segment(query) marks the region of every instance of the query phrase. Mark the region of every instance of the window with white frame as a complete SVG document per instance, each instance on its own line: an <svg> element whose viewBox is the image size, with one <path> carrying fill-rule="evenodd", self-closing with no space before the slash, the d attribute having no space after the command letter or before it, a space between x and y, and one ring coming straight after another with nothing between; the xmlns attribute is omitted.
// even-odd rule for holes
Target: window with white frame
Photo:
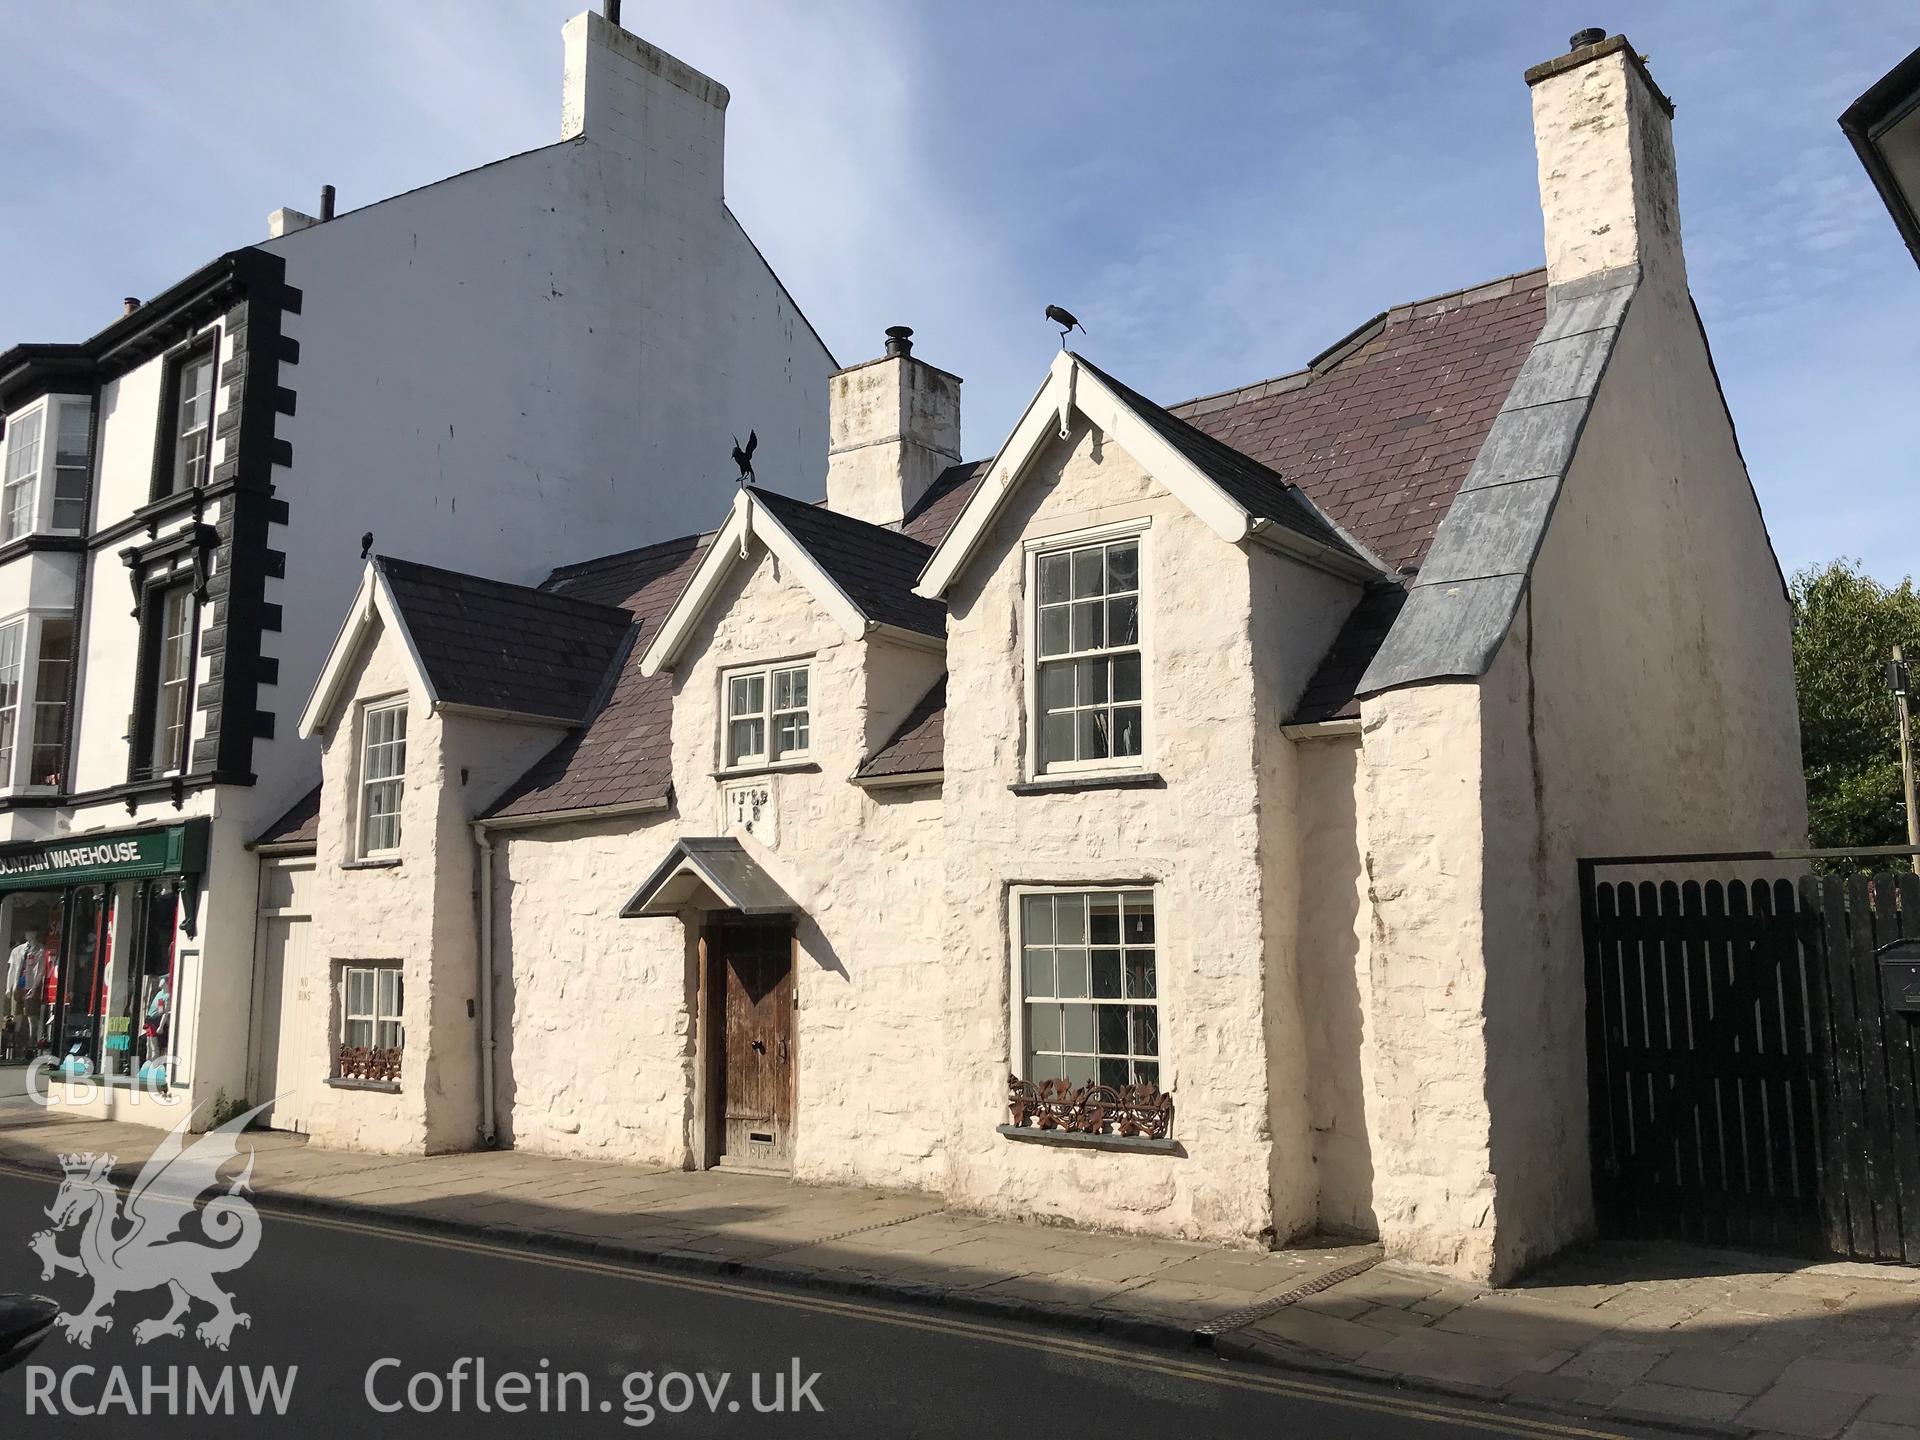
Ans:
<svg viewBox="0 0 1920 1440"><path fill-rule="evenodd" d="M0 459L0 544L37 532L77 533L84 528L92 439L92 407L89 398L52 396L10 420L3 455Z"/></svg>
<svg viewBox="0 0 1920 1440"><path fill-rule="evenodd" d="M74 626L70 616L47 617L39 622L33 677L31 748L25 783L31 786L58 788L64 783L66 769L68 709L73 659Z"/></svg>
<svg viewBox="0 0 1920 1440"><path fill-rule="evenodd" d="M190 716L192 645L192 625L195 607L191 587L179 584L164 591L159 598L156 611L159 627L154 665L154 706L151 733L150 774L160 776L176 772L184 768L186 731Z"/></svg>
<svg viewBox="0 0 1920 1440"><path fill-rule="evenodd" d="M1035 1082L1058 1078L1076 1086L1094 1083L1112 1086L1161 1083L1161 1016L1157 979L1154 893L1149 890L1026 890L1015 894L1017 1001L1014 1062L1021 1078Z"/></svg>
<svg viewBox="0 0 1920 1440"><path fill-rule="evenodd" d="M363 858L392 855L399 850L402 832L401 805L403 799L407 741L407 707L403 700L367 706L363 713L359 824L359 853Z"/></svg>
<svg viewBox="0 0 1920 1440"><path fill-rule="evenodd" d="M203 481L213 435L215 352L210 348L177 360L170 387L169 442L163 456L164 464L157 490L160 495L182 492Z"/></svg>
<svg viewBox="0 0 1920 1440"><path fill-rule="evenodd" d="M9 427L4 465L4 483L0 490L0 540L11 541L31 532L35 525L39 476L42 456L45 411L43 406L17 417Z"/></svg>
<svg viewBox="0 0 1920 1440"><path fill-rule="evenodd" d="M50 527L54 532L71 533L85 529L92 442L92 406L86 400L63 400L57 403L58 418L53 447L53 491L51 504Z"/></svg>
<svg viewBox="0 0 1920 1440"><path fill-rule="evenodd" d="M404 1043L404 986L401 966L388 964L342 965L339 984L339 1057L335 1073L342 1078L375 1081L398 1081Z"/></svg>
<svg viewBox="0 0 1920 1440"><path fill-rule="evenodd" d="M20 723L28 621L23 618L0 627L0 776L12 777Z"/></svg>
<svg viewBox="0 0 1920 1440"><path fill-rule="evenodd" d="M1139 760L1143 744L1140 536L1036 552L1033 558L1037 771L1096 768Z"/></svg>
<svg viewBox="0 0 1920 1440"><path fill-rule="evenodd" d="M807 664L770 666L729 672L724 678L725 716L725 764L729 767L805 756L810 747L810 668Z"/></svg>
<svg viewBox="0 0 1920 1440"><path fill-rule="evenodd" d="M30 787L59 788L64 781L66 768L68 691L71 672L73 626L70 614L43 614L31 612L0 625L0 792Z"/></svg>

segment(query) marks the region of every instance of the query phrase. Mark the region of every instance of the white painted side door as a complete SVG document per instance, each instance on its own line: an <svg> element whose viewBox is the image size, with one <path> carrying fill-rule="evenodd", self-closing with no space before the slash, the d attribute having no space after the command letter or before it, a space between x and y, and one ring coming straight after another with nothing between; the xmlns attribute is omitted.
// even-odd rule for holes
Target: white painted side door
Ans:
<svg viewBox="0 0 1920 1440"><path fill-rule="evenodd" d="M314 1100L326 1074L327 989L315 966L311 944L311 895L315 877L313 860L262 859L260 903L256 932L255 1027L252 1103L274 1102L260 1119L274 1128L306 1133Z"/></svg>

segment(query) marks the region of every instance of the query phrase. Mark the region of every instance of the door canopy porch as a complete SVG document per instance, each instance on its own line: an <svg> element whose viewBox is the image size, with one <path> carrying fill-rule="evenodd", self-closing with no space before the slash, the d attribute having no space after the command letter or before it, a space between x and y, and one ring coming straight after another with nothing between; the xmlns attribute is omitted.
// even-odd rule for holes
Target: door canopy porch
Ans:
<svg viewBox="0 0 1920 1440"><path fill-rule="evenodd" d="M748 916L797 916L799 908L733 837L687 837L679 840L621 910L621 918L673 916L688 908L733 910Z"/></svg>

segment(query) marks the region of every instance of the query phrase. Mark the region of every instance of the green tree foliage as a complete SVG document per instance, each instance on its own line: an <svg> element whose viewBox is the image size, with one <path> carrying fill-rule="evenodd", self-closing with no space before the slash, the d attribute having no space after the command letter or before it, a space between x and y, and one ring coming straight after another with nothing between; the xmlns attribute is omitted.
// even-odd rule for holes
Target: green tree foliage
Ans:
<svg viewBox="0 0 1920 1440"><path fill-rule="evenodd" d="M1796 614L1794 653L1805 774L1808 783L1811 841L1818 848L1906 843L1896 705L1883 672L1893 646L1902 644L1920 679L1920 598L1910 577L1891 589L1864 573L1856 562L1841 560L1797 572L1789 585Z"/></svg>

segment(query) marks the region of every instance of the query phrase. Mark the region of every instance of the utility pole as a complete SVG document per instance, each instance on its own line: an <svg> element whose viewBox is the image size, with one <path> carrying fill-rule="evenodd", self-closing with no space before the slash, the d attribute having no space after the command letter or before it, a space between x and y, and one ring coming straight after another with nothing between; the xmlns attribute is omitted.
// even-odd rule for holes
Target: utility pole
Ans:
<svg viewBox="0 0 1920 1440"><path fill-rule="evenodd" d="M1912 742L1912 722L1909 694L1909 673L1902 646L1897 645L1892 648L1892 662L1887 668L1887 677L1896 697L1899 725L1899 736L1908 841L1910 846L1920 846L1920 815L1916 815L1916 788ZM1920 853L1910 857L1912 867L1916 874L1920 874Z"/></svg>

